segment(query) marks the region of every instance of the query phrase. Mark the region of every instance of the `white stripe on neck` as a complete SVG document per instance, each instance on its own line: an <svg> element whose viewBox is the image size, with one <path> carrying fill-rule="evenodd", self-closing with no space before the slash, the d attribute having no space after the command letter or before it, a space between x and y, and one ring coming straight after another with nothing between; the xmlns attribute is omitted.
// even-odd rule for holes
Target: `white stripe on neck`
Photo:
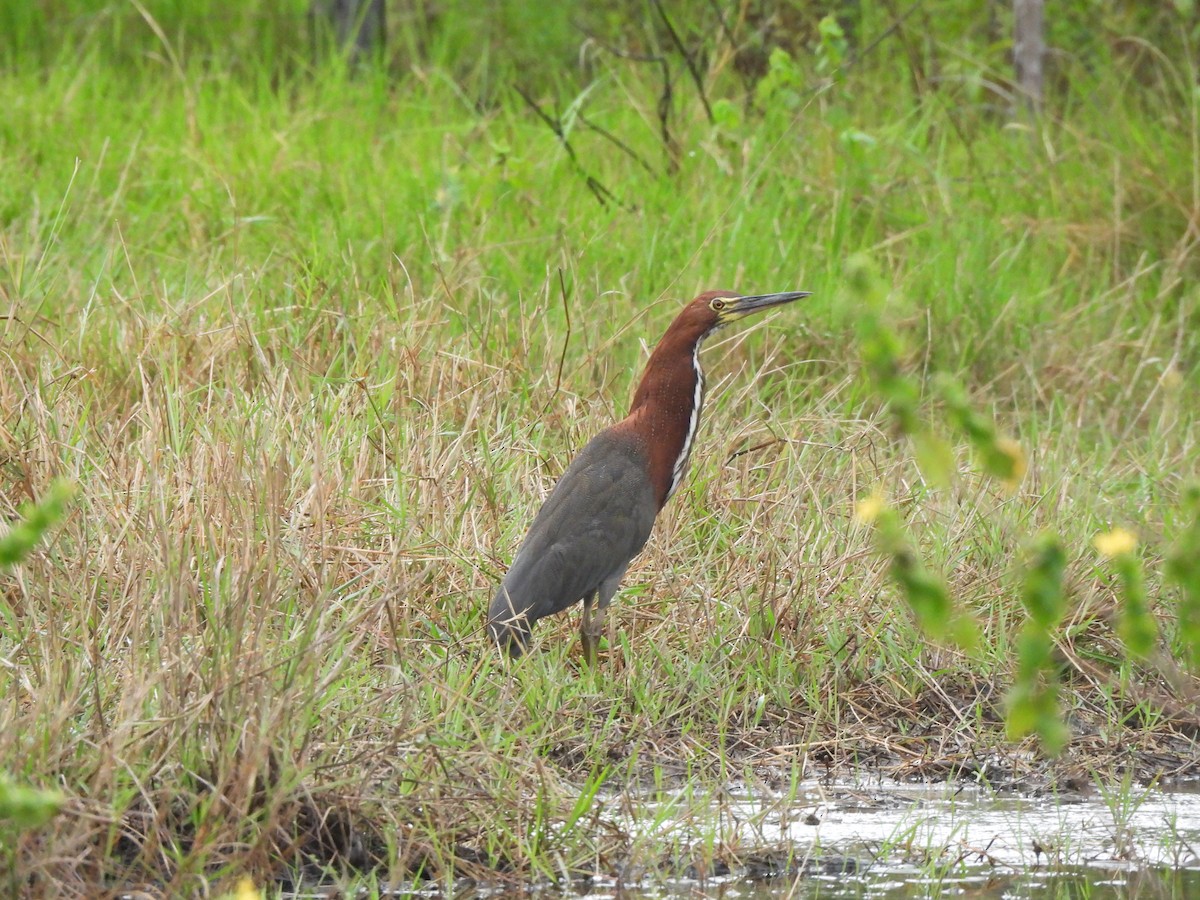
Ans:
<svg viewBox="0 0 1200 900"><path fill-rule="evenodd" d="M679 456L674 463L670 485L664 498L664 503L672 496L686 472L693 443L698 427L704 396L704 374L700 364L699 354L702 341L698 340L693 349L692 363L695 376L695 386L687 431Z"/></svg>

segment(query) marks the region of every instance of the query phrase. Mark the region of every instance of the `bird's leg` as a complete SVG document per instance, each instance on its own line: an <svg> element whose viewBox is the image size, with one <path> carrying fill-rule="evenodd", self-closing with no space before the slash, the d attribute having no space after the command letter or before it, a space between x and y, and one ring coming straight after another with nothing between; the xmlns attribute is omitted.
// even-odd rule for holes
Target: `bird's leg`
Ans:
<svg viewBox="0 0 1200 900"><path fill-rule="evenodd" d="M581 624L581 643L585 659L589 665L595 665L600 637L604 630L606 612L618 588L627 567L626 563L604 580L593 594L585 598L583 620Z"/></svg>
<svg viewBox="0 0 1200 900"><path fill-rule="evenodd" d="M583 614L580 629L580 642L585 663L590 667L595 667L597 660L597 653L600 634L603 626L604 608L597 603L598 592L594 592L583 599Z"/></svg>

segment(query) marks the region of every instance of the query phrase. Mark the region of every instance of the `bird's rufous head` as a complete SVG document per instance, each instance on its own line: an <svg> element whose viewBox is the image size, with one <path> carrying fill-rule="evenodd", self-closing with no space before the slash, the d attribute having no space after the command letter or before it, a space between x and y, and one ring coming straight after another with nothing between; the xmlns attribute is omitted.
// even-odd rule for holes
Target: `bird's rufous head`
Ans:
<svg viewBox="0 0 1200 900"><path fill-rule="evenodd" d="M715 290L699 294L680 314L679 319L694 320L706 333L752 313L795 301L810 296L811 292L801 291L754 295L744 295L729 291Z"/></svg>

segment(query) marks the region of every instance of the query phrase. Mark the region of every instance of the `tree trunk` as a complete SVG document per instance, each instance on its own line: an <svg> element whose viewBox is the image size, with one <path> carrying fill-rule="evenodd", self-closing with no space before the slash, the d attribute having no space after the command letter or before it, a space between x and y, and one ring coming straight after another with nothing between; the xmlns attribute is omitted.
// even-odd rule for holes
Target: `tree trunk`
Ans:
<svg viewBox="0 0 1200 900"><path fill-rule="evenodd" d="M350 53L351 59L357 61L366 54L383 48L386 36L385 0L313 0L309 12L317 29L322 28L322 20L327 20L339 48Z"/></svg>
<svg viewBox="0 0 1200 900"><path fill-rule="evenodd" d="M1043 96L1043 64L1045 53L1044 24L1044 0L1013 0L1014 20L1014 61L1016 81L1020 94L1018 105L1025 105L1036 114L1040 109Z"/></svg>

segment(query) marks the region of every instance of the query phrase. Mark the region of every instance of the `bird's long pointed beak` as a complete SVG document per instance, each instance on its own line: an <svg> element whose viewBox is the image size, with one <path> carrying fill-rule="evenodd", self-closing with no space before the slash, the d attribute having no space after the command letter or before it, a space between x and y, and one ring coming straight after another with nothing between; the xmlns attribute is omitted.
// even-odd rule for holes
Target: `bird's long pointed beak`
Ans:
<svg viewBox="0 0 1200 900"><path fill-rule="evenodd" d="M802 291L736 297L732 302L731 312L737 315L742 315L805 298L811 295L811 292Z"/></svg>

